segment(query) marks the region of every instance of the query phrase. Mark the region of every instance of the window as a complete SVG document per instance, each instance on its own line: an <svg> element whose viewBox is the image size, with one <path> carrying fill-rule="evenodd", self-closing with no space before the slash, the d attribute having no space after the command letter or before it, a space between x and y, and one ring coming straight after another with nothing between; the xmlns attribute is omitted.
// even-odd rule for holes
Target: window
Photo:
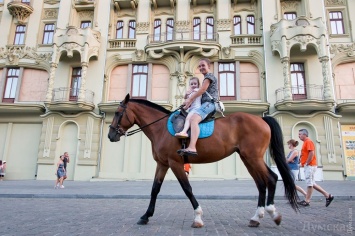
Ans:
<svg viewBox="0 0 355 236"><path fill-rule="evenodd" d="M82 68L80 67L76 68L73 68L72 75L71 83L70 94L69 101L77 101L80 90L81 84L81 76Z"/></svg>
<svg viewBox="0 0 355 236"><path fill-rule="evenodd" d="M132 88L132 97L139 98L146 98L147 88L148 70L148 66L146 65L133 65Z"/></svg>
<svg viewBox="0 0 355 236"><path fill-rule="evenodd" d="M239 16L234 16L234 35L240 35L242 33L241 28L241 17Z"/></svg>
<svg viewBox="0 0 355 236"><path fill-rule="evenodd" d="M291 63L290 67L291 77L291 86L293 97L294 100L301 99L305 99L306 97L305 77L304 64L302 63Z"/></svg>
<svg viewBox="0 0 355 236"><path fill-rule="evenodd" d="M193 39L196 40L200 40L200 36L201 28L200 29L201 25L201 21L200 18L194 18L193 21Z"/></svg>
<svg viewBox="0 0 355 236"><path fill-rule="evenodd" d="M136 28L136 22L134 20L130 20L132 21L129 21L129 26L128 37L129 39L133 39L135 38Z"/></svg>
<svg viewBox="0 0 355 236"><path fill-rule="evenodd" d="M26 27L25 25L19 25L17 26L16 27L15 36L14 40L14 44L17 45L24 44L24 39L25 35Z"/></svg>
<svg viewBox="0 0 355 236"><path fill-rule="evenodd" d="M30 0L21 0L21 2L26 4L30 5Z"/></svg>
<svg viewBox="0 0 355 236"><path fill-rule="evenodd" d="M297 14L294 12L285 12L284 15L284 19L289 20L293 20L297 18Z"/></svg>
<svg viewBox="0 0 355 236"><path fill-rule="evenodd" d="M247 33L250 34L255 34L255 20L254 16L250 15L248 15L247 18Z"/></svg>
<svg viewBox="0 0 355 236"><path fill-rule="evenodd" d="M168 19L166 25L166 41L172 41L173 39L174 24L174 20L172 19Z"/></svg>
<svg viewBox="0 0 355 236"><path fill-rule="evenodd" d="M336 12L329 12L330 25L331 29L331 34L344 34L344 30L343 17L342 12L338 11L334 11Z"/></svg>
<svg viewBox="0 0 355 236"><path fill-rule="evenodd" d="M53 43L54 29L54 24L46 24L44 28L44 32L43 39L42 43L45 44L51 44Z"/></svg>
<svg viewBox="0 0 355 236"><path fill-rule="evenodd" d="M85 28L90 28L91 26L91 21L82 21L81 24L80 28L84 29Z"/></svg>
<svg viewBox="0 0 355 236"><path fill-rule="evenodd" d="M156 19L154 22L154 41L160 41L161 31L161 21L160 19Z"/></svg>
<svg viewBox="0 0 355 236"><path fill-rule="evenodd" d="M214 38L214 18L212 17L207 17L206 20L206 39L209 40L213 40Z"/></svg>
<svg viewBox="0 0 355 236"><path fill-rule="evenodd" d="M219 77L219 90L221 99L226 100L234 100L236 99L235 88L236 87L235 82L235 73L236 75L235 68L235 64L233 63L219 63L219 69L218 67Z"/></svg>
<svg viewBox="0 0 355 236"><path fill-rule="evenodd" d="M14 103L19 76L19 74L20 70L17 68L9 68L8 71L6 78L4 93L3 98L3 102Z"/></svg>
<svg viewBox="0 0 355 236"><path fill-rule="evenodd" d="M116 25L116 39L122 39L123 37L123 21L118 21Z"/></svg>

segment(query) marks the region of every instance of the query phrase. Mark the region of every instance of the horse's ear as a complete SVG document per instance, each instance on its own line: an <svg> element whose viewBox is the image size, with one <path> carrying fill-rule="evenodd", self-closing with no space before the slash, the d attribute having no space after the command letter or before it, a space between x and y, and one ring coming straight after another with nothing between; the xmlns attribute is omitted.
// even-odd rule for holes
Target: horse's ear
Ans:
<svg viewBox="0 0 355 236"><path fill-rule="evenodd" d="M125 98L124 100L124 104L128 103L128 102L130 98L130 97L129 93L128 93Z"/></svg>

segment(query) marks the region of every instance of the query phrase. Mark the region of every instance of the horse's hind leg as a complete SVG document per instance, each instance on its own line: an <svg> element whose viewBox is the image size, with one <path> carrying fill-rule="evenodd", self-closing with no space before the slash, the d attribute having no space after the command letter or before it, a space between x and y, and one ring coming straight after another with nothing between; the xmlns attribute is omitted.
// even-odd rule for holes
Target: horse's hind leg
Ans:
<svg viewBox="0 0 355 236"><path fill-rule="evenodd" d="M137 223L137 224L142 225L144 225L148 223L149 221L149 217L153 216L155 208L156 201L158 194L159 193L166 174L169 167L167 166L165 166L159 163L157 163L156 171L154 180L151 193L151 197L150 201L149 206L146 212L140 219Z"/></svg>
<svg viewBox="0 0 355 236"><path fill-rule="evenodd" d="M278 225L281 223L282 217L280 213L276 211L276 209L274 205L274 199L276 188L278 177L269 167L265 165L267 167L268 171L268 194L266 206L265 210L268 212L276 224Z"/></svg>
<svg viewBox="0 0 355 236"><path fill-rule="evenodd" d="M193 224L190 226L194 228L199 228L204 226L203 219L202 221L202 216L203 212L192 192L192 188L187 177L185 173L182 165L178 163L174 163L171 167L172 170L180 184L187 197L188 197L193 207L194 211L194 219Z"/></svg>
<svg viewBox="0 0 355 236"><path fill-rule="evenodd" d="M266 196L267 177L262 175L263 171L261 170L264 168L260 168L259 169L260 165L264 165L264 161L261 159L263 161L251 163L247 162L252 160L251 159L247 159L244 157L240 155L240 156L248 171L254 180L259 192L258 203L257 209L255 215L250 219L248 227L257 227L260 225L260 221L264 216L264 212Z"/></svg>

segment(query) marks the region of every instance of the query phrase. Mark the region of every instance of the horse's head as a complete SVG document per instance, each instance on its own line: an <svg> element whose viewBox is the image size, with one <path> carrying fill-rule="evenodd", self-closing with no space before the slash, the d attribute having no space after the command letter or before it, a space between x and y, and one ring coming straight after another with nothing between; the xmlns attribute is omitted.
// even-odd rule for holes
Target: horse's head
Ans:
<svg viewBox="0 0 355 236"><path fill-rule="evenodd" d="M127 113L127 104L130 98L129 94L127 94L125 98L120 104L115 112L111 125L109 127L108 138L109 138L111 142L115 142L119 141L121 136L125 135L127 130L134 125L130 120Z"/></svg>

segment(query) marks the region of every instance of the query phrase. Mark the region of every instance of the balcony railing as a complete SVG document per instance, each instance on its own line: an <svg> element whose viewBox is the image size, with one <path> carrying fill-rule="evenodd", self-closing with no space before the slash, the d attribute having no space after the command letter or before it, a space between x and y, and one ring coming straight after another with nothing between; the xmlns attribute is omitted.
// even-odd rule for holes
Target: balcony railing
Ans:
<svg viewBox="0 0 355 236"><path fill-rule="evenodd" d="M262 35L233 35L232 37L231 35L232 44L235 45L262 45L263 43L262 39Z"/></svg>
<svg viewBox="0 0 355 236"><path fill-rule="evenodd" d="M173 31L167 33L167 32L159 34L152 34L147 37L148 44L155 43L163 43L181 41L188 41L207 42L218 42L218 33L214 32L214 33L205 32L187 31L182 32L180 31Z"/></svg>
<svg viewBox="0 0 355 236"><path fill-rule="evenodd" d="M137 47L136 46L136 39L112 39L114 40L109 40L109 48L112 49L118 49L129 48L129 49Z"/></svg>
<svg viewBox="0 0 355 236"><path fill-rule="evenodd" d="M61 88L57 88L53 89L52 96L52 102L77 102L78 100L79 95L82 90L80 89L74 89L67 87L59 87ZM94 92L91 91L86 89L84 93L85 93L85 98L83 102L89 103L93 103L94 99Z"/></svg>
<svg viewBox="0 0 355 236"><path fill-rule="evenodd" d="M324 100L323 93L323 86L321 85L305 85L303 86L292 86L291 89L292 96L292 100ZM276 90L276 102L280 102L284 100L285 100L285 94L287 90L287 88L283 87Z"/></svg>

